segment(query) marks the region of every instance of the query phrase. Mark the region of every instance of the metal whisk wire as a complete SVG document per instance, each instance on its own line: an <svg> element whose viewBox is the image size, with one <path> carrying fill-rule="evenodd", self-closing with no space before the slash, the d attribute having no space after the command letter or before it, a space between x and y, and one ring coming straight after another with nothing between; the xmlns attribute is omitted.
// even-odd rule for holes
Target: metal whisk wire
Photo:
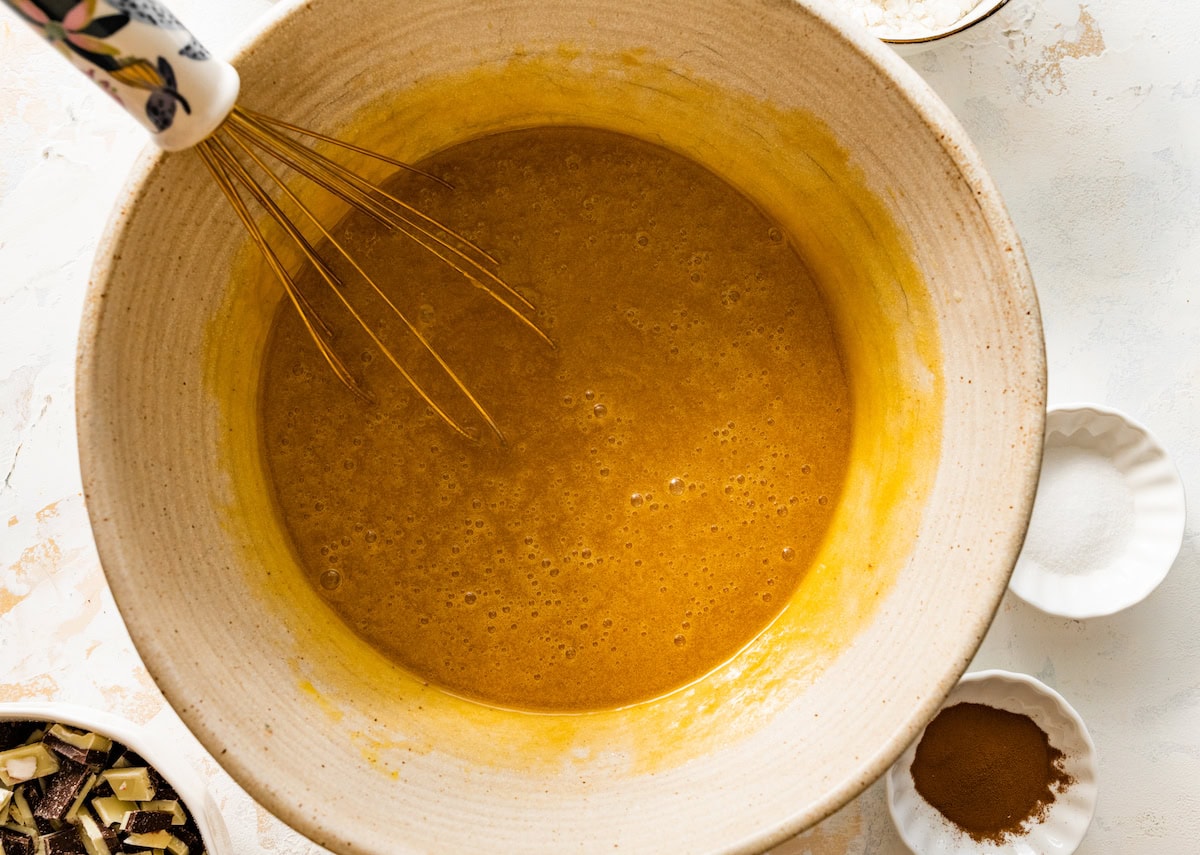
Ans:
<svg viewBox="0 0 1200 855"><path fill-rule="evenodd" d="M336 296L344 309L431 410L460 435L474 439L474 434L441 406L401 362L345 294L343 281L239 158L238 153L272 181L286 200L320 232L326 243L345 260L438 365L459 392L503 442L505 437L497 422L411 320L265 161L263 154L293 170L377 221L400 232L452 268L514 315L552 347L553 342L514 302L532 310L532 305L485 265L496 261L472 242L379 188L319 152L277 132L277 126L401 168L428 175L401 162L258 114L237 106L217 132L196 146L198 153L281 284L322 355L337 377L359 397L372 401L370 393L357 381L333 346L331 330L300 290L252 215L242 195L243 190L295 244ZM428 178L446 184L434 175Z"/></svg>

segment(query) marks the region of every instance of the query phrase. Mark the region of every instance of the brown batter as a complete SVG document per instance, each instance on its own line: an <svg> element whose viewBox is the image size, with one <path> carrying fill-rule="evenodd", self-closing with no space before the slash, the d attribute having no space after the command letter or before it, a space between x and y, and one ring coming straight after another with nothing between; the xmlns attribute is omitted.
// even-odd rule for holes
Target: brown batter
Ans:
<svg viewBox="0 0 1200 855"><path fill-rule="evenodd" d="M385 654L430 683L488 704L536 710L595 710L656 698L700 677L735 654L777 616L805 573L830 520L847 463L851 426L849 395L830 324L818 292L784 235L749 200L704 168L661 147L613 133L583 128L533 128L461 143L420 165L454 184L453 192L412 176L398 176L392 189L440 221L454 225L500 260L499 273L538 306L537 321L559 345L553 350L441 263L361 216L344 221L337 236L421 327L500 423L510 441L506 448L486 433L477 444L456 437L326 301L329 290L314 279L301 283L339 334L340 352L363 355L355 366L379 401L361 403L330 373L289 305L277 317L263 372L262 417L265 456L283 519L309 581L350 626ZM433 371L374 307L366 313L423 378ZM436 386L438 402L455 399L445 386Z"/></svg>

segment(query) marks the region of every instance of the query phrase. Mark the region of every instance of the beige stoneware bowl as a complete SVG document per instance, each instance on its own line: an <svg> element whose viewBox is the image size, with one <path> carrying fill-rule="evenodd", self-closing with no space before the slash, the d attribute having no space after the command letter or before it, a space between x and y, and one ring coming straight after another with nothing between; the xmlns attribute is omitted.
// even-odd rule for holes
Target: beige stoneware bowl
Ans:
<svg viewBox="0 0 1200 855"><path fill-rule="evenodd" d="M585 715L536 715L488 708L446 695L385 662L339 622L301 576L271 501L259 452L256 399L267 328L281 296L197 158L151 155L139 166L100 252L81 336L77 408L86 497L105 571L139 651L166 696L215 757L255 798L312 839L340 853L758 852L828 815L883 773L930 717L963 671L991 621L1018 553L1034 495L1044 419L1044 356L1035 294L1014 229L964 132L916 74L866 33L844 33L819 10L782 0L510 0L501 4L431 0L284 1L236 57L246 104L414 161L458 140L504 129L549 123L599 126L633 134L684 153L732 181L777 221L821 286L837 333L855 405L851 463L829 533L811 570L774 624L729 662L695 684L651 703Z"/></svg>

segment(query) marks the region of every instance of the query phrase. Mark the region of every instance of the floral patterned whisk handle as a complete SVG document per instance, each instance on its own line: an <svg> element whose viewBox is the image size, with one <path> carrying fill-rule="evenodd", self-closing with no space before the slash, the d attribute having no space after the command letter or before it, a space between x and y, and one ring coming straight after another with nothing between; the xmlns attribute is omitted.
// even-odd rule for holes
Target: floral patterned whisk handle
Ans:
<svg viewBox="0 0 1200 855"><path fill-rule="evenodd" d="M214 59L171 12L158 0L1 0L41 34L77 68L93 80L148 129L160 147L169 151L191 148L212 134L233 110L239 89L238 73L227 63Z"/></svg>

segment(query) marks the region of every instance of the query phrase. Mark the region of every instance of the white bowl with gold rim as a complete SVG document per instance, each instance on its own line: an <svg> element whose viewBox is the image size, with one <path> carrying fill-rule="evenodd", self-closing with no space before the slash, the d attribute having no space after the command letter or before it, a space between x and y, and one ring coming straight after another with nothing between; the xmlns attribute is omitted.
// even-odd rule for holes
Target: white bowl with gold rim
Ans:
<svg viewBox="0 0 1200 855"><path fill-rule="evenodd" d="M1044 358L1036 298L1014 228L961 127L921 80L874 38L842 31L818 7L744 0L715 6L695 0L516 2L488 9L434 0L283 2L236 58L247 104L412 161L466 137L538 123L595 125L655 140L727 177L786 229L822 289L840 342L855 405L852 457L834 519L817 559L778 619L740 654L698 682L648 704L581 715L536 715L487 707L449 696L396 668L356 638L303 581L270 500L258 448L256 399L267 326L281 297L198 162L185 156L151 157L141 163L100 251L81 338L77 407L85 492L102 562L136 645L165 696L223 766L261 803L317 842L339 852L496 851L757 852L827 816L877 778L921 728L969 662L1004 592L1032 504L1044 412Z"/></svg>

